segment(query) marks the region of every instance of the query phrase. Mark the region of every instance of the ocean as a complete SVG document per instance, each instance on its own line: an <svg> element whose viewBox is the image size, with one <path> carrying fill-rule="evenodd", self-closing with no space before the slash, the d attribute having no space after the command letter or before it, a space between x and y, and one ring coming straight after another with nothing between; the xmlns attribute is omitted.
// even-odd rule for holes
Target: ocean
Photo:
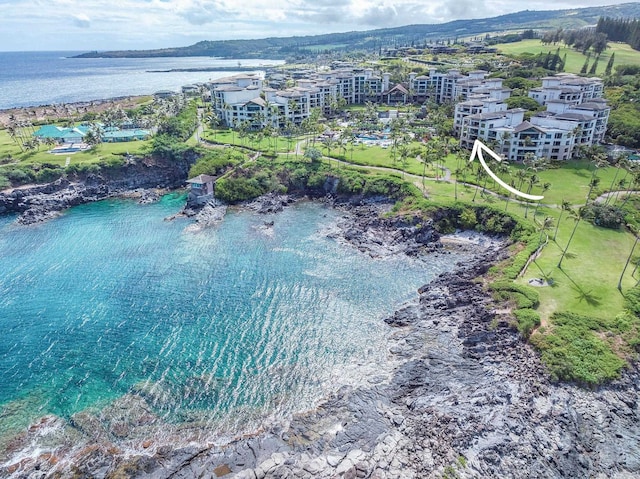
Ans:
<svg viewBox="0 0 640 479"><path fill-rule="evenodd" d="M382 320L404 302L415 298L417 289L439 273L450 269L462 257L456 254L436 256L425 262L402 256L376 259L328 236L341 213L313 202L300 202L275 215L264 215L232 208L219 226L195 231L191 219L164 220L184 206L184 195L170 194L154 205L142 205L126 200L111 200L74 207L57 219L26 227L16 225L10 215L0 218L0 459L11 444L11 437L46 414L68 419L84 411L97 411L129 393L141 394L167 425L196 424L211 437L245 431L309 408L344 384L357 385L387 369L390 358L384 340L391 330Z"/></svg>
<svg viewBox="0 0 640 479"><path fill-rule="evenodd" d="M182 85L203 82L239 73L238 71L210 72L166 72L166 70L220 67L235 67L239 63L250 66L268 66L284 63L279 60L238 60L207 57L120 59L98 58L70 58L82 52L66 52L0 52L0 109L87 101L133 95L142 95L151 94L159 90L170 90L179 91Z"/></svg>

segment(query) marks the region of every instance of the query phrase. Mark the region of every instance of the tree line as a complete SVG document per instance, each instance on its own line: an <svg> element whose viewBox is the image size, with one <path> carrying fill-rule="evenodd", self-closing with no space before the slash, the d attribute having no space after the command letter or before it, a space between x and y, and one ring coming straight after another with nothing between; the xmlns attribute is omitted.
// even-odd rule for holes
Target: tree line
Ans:
<svg viewBox="0 0 640 479"><path fill-rule="evenodd" d="M640 50L640 20L636 19L620 18L600 17L596 27L596 33L606 35L609 40L619 42L623 42L629 44L634 50Z"/></svg>
<svg viewBox="0 0 640 479"><path fill-rule="evenodd" d="M544 33L541 39L543 44L555 44L562 42L567 46L586 54L591 49L597 56L607 48L607 43L608 37L606 33L591 29L576 29L566 30L558 27L558 29L550 31Z"/></svg>

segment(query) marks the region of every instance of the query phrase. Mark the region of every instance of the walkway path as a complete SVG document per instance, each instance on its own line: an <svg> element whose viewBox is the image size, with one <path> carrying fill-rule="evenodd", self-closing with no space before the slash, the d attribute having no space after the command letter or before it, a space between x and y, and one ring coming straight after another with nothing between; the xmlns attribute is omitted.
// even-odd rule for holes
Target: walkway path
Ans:
<svg viewBox="0 0 640 479"><path fill-rule="evenodd" d="M611 191L603 194L597 197L595 200L596 203L601 203L611 197L615 195L636 195L640 194L640 191L636 190L620 190L618 191Z"/></svg>

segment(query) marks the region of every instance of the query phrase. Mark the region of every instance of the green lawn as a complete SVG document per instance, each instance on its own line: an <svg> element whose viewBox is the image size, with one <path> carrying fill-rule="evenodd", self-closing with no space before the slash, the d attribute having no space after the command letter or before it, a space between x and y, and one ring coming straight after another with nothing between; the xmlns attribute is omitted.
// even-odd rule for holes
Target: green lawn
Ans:
<svg viewBox="0 0 640 479"><path fill-rule="evenodd" d="M71 154L67 153L63 154L54 154L48 153L48 147L42 144L39 150L35 150L26 152L21 152L20 148L11 138L5 129L0 129L0 158L11 158L14 160L4 165L0 165L0 173L3 168L9 168L13 166L25 166L35 164L42 164L46 163L64 166L67 158L70 158L70 164L81 164L96 163L109 158L115 155L120 155L128 153L136 154L142 151L150 142L149 140L143 141L122 142L114 143L102 143L95 149Z"/></svg>
<svg viewBox="0 0 640 479"><path fill-rule="evenodd" d="M565 72L575 73L579 73L585 61L586 57L581 52L568 48L561 43L554 45L543 45L540 40L523 40L519 42L502 44L495 45L501 53L518 55L524 53L531 53L535 54L548 52L555 53L559 46L561 59L566 53L567 57L565 68ZM640 65L640 52L633 50L629 45L621 43L609 42L609 48L601 55L596 74L601 75L603 74L611 54L615 53L614 67L620 64ZM590 63L593 62L593 54Z"/></svg>
<svg viewBox="0 0 640 479"><path fill-rule="evenodd" d="M608 318L612 318L622 311L624 298L617 289L618 280L634 241L633 235L625 231L601 228L584 221L579 224L561 270L556 266L576 222L564 213L560 222L556 241L551 240L536 263L530 265L520 282L527 283L529 279L547 275L555 280L555 287L540 288L541 303L540 310L543 320L547 320L554 311L569 311ZM500 196L482 195L481 190L476 194L476 187L469 185L458 185L458 199L470 203L475 195L475 204L489 204L525 219L538 228L546 216L554 218L554 228L546 233L552 238L561 213L560 206L563 200L570 201L575 208L585 204L588 187L592 174L589 164L582 162L569 162L562 168L538 172L542 182L548 181L552 185L547 192L542 192L541 186L535 186L531 192L545 195L534 219L535 204L526 205L511 198L507 205L505 191L495 190ZM427 182L427 189L431 197L439 201L450 201L453 194L454 185L440 182ZM608 190L616 172L616 168L603 168L596 173L601 180L599 191ZM631 278L632 268L628 268L623 283L623 292L636 284L638 278ZM493 182L487 181L487 189L494 189ZM452 158L444 160L451 167ZM625 175L622 170L618 175L618 179ZM472 180L472 176L467 173L467 181ZM504 174L504 179L508 180L509 175ZM513 175L517 169L511 167Z"/></svg>
<svg viewBox="0 0 640 479"><path fill-rule="evenodd" d="M294 152L296 142L301 140L293 138L289 143L287 138L281 136L269 138L263 138L260 142L256 143L248 137L241 138L236 132L225 130L212 131L207 128L201 137L212 142L231 145L247 147L260 150L267 153L271 153L275 150L278 153L285 153L288 151Z"/></svg>

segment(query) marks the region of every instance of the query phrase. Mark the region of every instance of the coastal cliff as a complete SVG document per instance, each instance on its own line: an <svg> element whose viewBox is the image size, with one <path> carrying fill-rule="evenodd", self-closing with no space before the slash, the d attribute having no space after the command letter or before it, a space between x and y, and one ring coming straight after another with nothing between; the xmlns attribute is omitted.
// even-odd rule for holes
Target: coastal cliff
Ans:
<svg viewBox="0 0 640 479"><path fill-rule="evenodd" d="M33 224L56 216L63 210L80 204L128 194L140 189L174 189L184 186L190 166L195 162L195 158L184 158L180 160L169 160L148 157L140 158L130 157L125 165L114 168L109 168L87 175L63 178L51 183L40 185L29 185L0 192L0 214L15 213L19 215L17 221L21 224Z"/></svg>
<svg viewBox="0 0 640 479"><path fill-rule="evenodd" d="M473 258L419 289L416 297L385 320L390 327L387 342L374 345L388 351L388 365L366 379L366 386L344 386L313 410L298 414L286 424L273 424L262 431L218 445L181 432L152 411L153 389L135 389L97 414L88 411L76 414L68 420L48 415L13 441L11 459L4 457L2 473L16 478L37 474L47 477L143 477L168 478L223 477L250 478L305 478L362 477L379 478L482 477L632 477L640 474L640 457L637 446L640 436L637 370L626 371L622 379L593 391L549 381L537 355L510 326L508 316L498 310L482 287L481 279L490 266L507 254L503 241L480 236L458 235L455 242L474 252ZM418 254L423 247L446 255L446 248L430 224L380 217L378 208L346 208L344 217L329 234L371 254ZM25 459L21 452L35 447L40 453Z"/></svg>

